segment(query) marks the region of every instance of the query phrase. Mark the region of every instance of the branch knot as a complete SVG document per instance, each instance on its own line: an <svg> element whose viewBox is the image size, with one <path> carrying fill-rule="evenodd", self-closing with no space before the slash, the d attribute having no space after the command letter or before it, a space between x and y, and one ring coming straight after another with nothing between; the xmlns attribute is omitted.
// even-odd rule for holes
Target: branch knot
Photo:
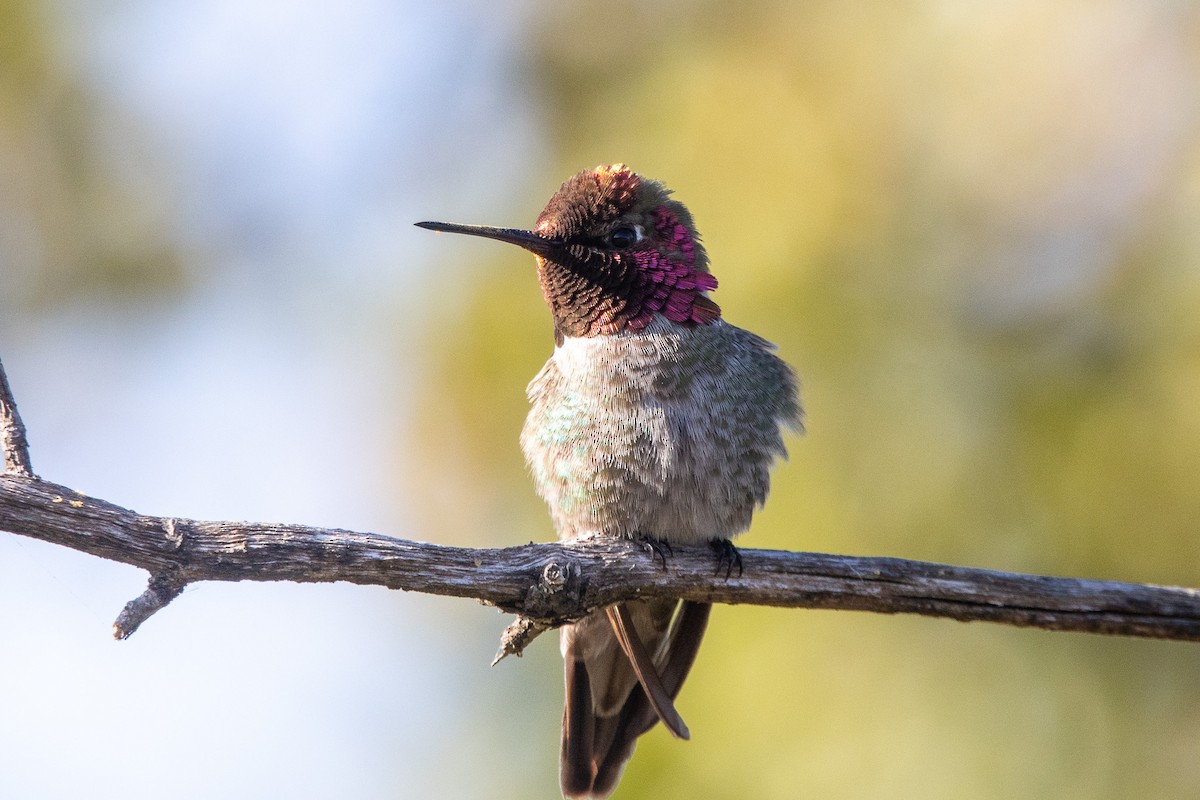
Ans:
<svg viewBox="0 0 1200 800"><path fill-rule="evenodd" d="M545 622L556 624L578 617L586 610L582 608L583 585L582 570L578 562L568 558L554 558L545 563L538 581L529 587L524 599L522 615Z"/></svg>

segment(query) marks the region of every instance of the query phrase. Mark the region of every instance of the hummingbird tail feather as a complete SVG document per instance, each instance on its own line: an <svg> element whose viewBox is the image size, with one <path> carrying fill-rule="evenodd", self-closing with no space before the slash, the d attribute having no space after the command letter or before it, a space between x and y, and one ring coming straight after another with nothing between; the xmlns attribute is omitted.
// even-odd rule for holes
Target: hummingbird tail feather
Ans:
<svg viewBox="0 0 1200 800"><path fill-rule="evenodd" d="M625 605L618 604L605 609L618 642L633 668L636 677L657 716L675 737L687 740L691 733L675 708L672 697L664 686L653 661L636 629L629 610Z"/></svg>
<svg viewBox="0 0 1200 800"><path fill-rule="evenodd" d="M568 643L565 654L566 704L564 712L560 773L563 795L574 798L605 798L614 790L640 736L650 730L660 717L650 702L646 691L631 691L617 713L604 716L596 714L589 676L581 650ZM709 619L712 604L684 601L678 605L660 663L654 674L670 701L676 698L694 662ZM625 629L631 631L632 627L626 619Z"/></svg>
<svg viewBox="0 0 1200 800"><path fill-rule="evenodd" d="M564 670L566 697L562 727L562 740L560 754L560 781L563 794L567 797L586 797L590 794L595 775L595 766L593 762L593 739L596 719L593 709L590 682L585 662L573 658L569 652L564 660Z"/></svg>

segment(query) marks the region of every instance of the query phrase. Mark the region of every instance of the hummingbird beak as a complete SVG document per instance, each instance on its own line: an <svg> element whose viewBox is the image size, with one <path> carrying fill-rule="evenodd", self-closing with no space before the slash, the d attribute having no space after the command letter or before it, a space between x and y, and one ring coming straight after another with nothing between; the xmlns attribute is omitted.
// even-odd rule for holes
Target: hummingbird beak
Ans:
<svg viewBox="0 0 1200 800"><path fill-rule="evenodd" d="M537 255L550 260L561 260L566 244L558 240L542 237L531 231L518 229L428 221L414 223L418 227L439 232L462 234L492 239L517 245Z"/></svg>

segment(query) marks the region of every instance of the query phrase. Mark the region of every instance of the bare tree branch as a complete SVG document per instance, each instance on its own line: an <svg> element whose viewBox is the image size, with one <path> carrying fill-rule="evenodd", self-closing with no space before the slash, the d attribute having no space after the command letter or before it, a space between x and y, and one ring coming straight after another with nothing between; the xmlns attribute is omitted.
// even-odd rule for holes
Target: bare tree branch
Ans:
<svg viewBox="0 0 1200 800"><path fill-rule="evenodd" d="M402 540L377 534L294 525L204 521L146 516L32 476L22 427L0 365L0 407L7 473L0 477L0 529L145 569L152 575L146 592L126 606L115 624L115 634L122 639L194 581L245 581L352 582L475 599L521 617L507 630L498 658L517 653L540 632L617 601L666 596L699 601L915 614L1066 631L1200 641L1200 590L1101 581L1024 575L889 558L872 558L742 549L742 574L720 574L710 547L676 547L664 565L630 540L598 539L569 544L548 543L498 549L460 548Z"/></svg>
<svg viewBox="0 0 1200 800"><path fill-rule="evenodd" d="M293 525L202 521L145 516L40 479L0 477L0 529L146 569L156 576L138 608L125 610L116 634L125 635L192 581L247 581L347 582L476 599L531 620L542 629L575 619L594 609L622 600L668 596L700 601L916 614L1069 631L1200 641L1200 591L1080 579L1031 576L889 558L871 558L742 549L744 574L714 575L715 560L709 547L677 547L664 568L634 541L599 539L568 545L548 543L498 549L460 548L402 540L377 534ZM532 636L517 639L516 653Z"/></svg>

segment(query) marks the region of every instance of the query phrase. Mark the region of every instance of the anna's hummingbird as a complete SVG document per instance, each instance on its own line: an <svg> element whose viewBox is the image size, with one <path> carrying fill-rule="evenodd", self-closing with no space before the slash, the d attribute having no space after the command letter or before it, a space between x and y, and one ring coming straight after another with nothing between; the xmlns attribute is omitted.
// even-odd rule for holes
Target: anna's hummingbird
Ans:
<svg viewBox="0 0 1200 800"><path fill-rule="evenodd" d="M532 231L432 222L417 223L427 229L487 237L518 245L536 254L539 281L554 322L555 353L526 389L532 406L520 439L539 492L548 504L559 538L568 542L591 536L637 538L664 559L671 546L711 542L728 569L739 558L728 539L748 528L754 508L766 501L771 463L785 453L780 426L801 427L796 377L766 340L725 322L708 293L718 286L690 214L662 185L618 164L583 171L568 179L549 201ZM708 620L711 604L660 599L628 602L598 611L561 631L566 690L560 766L562 792L569 797L605 797L613 791L639 737L661 719L676 736L688 739L688 731L672 704L695 657Z"/></svg>

